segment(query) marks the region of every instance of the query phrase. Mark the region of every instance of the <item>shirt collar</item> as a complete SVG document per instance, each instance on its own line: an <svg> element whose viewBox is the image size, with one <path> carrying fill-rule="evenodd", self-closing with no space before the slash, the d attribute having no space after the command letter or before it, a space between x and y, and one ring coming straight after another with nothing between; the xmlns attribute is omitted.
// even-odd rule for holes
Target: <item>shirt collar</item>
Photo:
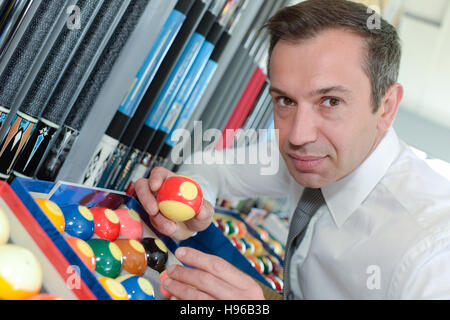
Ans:
<svg viewBox="0 0 450 320"><path fill-rule="evenodd" d="M397 157L400 151L400 142L394 129L390 128L383 139L374 151L359 167L346 177L327 186L322 188L322 192L329 210L337 227L340 228L367 197L386 173L393 162Z"/></svg>

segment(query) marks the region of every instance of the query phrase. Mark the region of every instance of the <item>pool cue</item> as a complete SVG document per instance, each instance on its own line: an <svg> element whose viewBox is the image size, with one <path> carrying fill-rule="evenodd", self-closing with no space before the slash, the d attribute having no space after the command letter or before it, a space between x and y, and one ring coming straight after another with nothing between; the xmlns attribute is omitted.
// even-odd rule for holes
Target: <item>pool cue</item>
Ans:
<svg viewBox="0 0 450 320"><path fill-rule="evenodd" d="M185 71L186 65L181 65L180 60L186 58L185 54L190 55L197 49L191 40L196 37L195 30L200 26L203 19L207 14L209 6L203 2L196 1L192 9L192 14L189 15L182 27L177 38L168 54L168 59L165 59L147 90L137 109L135 114L131 120L119 141L118 145L101 176L99 181L96 186L102 188L108 186L113 180L117 174L123 162L127 157L133 144L141 131L145 127L145 122L151 112L155 102L163 91L166 83L170 80L170 76L178 69L181 74ZM191 44L191 51L186 51ZM214 4L216 0L211 3Z"/></svg>
<svg viewBox="0 0 450 320"><path fill-rule="evenodd" d="M95 60L99 58L99 50L101 51L104 41L117 17L129 3L129 1L120 2L114 1L104 1L99 11L89 28L89 30L78 48L45 106L44 111L33 132L13 165L12 169L13 175L24 177L33 177L38 166L47 151L48 147L52 144L55 134L59 131L62 124L70 111L71 105L71 101L78 96L80 86L85 83L86 79L93 67Z"/></svg>
<svg viewBox="0 0 450 320"><path fill-rule="evenodd" d="M55 142L51 148L44 161L39 167L35 176L40 180L55 181L71 149L78 137L88 115L91 111L94 104L115 63L127 41L131 35L150 0L137 0L131 2L109 42L97 64L80 94L66 119L63 127Z"/></svg>
<svg viewBox="0 0 450 320"><path fill-rule="evenodd" d="M196 24L205 7L205 3L199 0L179 0L160 31L158 36L147 57L140 69L128 95L138 94L142 86L150 86L146 89L145 94L149 91L154 79L165 79L166 71L172 68L187 40L192 30L192 26ZM146 113L148 108L148 104L144 104L145 95L139 100L127 96L119 108L94 153L84 173L80 183L89 186L96 186L99 182L110 161L111 161L123 135L131 124L135 125L137 123L132 119L136 117L145 118ZM122 112L129 112L128 115Z"/></svg>
<svg viewBox="0 0 450 320"><path fill-rule="evenodd" d="M57 39L50 51L22 102L12 122L10 129L0 147L0 177L4 178L9 175L12 166L37 124L39 118L43 111L43 107L59 81L63 73L81 42L86 33L87 28L77 30L71 30L63 27ZM81 23L85 26L89 26L100 8L102 2L91 0L80 0L77 2L85 14L81 15Z"/></svg>

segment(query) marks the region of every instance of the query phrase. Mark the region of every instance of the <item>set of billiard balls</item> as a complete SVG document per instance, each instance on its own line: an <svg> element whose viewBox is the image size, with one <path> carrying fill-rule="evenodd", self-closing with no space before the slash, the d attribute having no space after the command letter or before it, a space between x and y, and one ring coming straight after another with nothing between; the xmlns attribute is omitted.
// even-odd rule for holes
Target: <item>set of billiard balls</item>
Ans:
<svg viewBox="0 0 450 320"><path fill-rule="evenodd" d="M237 249L260 274L264 276L273 289L278 292L282 292L283 284L283 270L279 261L277 258L266 252L262 243L260 240L250 235L246 226L243 222L232 217L217 213L213 219L215 226L219 228L230 241L233 246ZM263 235L265 230L261 228L263 230L258 230L258 234Z"/></svg>
<svg viewBox="0 0 450 320"><path fill-rule="evenodd" d="M24 300L28 299L35 300L54 300L59 298L48 294L40 294L43 282L43 274L41 264L33 253L26 248L9 243L10 229L10 224L8 218L1 208L0 211L0 300Z"/></svg>
<svg viewBox="0 0 450 320"><path fill-rule="evenodd" d="M49 219L64 236L66 240L89 270L96 273L101 284L113 299L148 300L154 300L155 296L152 284L143 277L148 266L160 273L165 270L168 259L168 249L160 239L143 238L143 224L139 216L134 210L124 209L113 210L99 207L88 208L80 205L65 205L59 206L50 200L36 199L38 204Z"/></svg>

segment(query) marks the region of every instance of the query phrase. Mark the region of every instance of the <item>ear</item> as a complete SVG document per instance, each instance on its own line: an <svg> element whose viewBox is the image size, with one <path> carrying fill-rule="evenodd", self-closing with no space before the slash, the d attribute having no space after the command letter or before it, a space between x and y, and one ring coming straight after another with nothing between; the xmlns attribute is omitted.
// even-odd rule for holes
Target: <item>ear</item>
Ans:
<svg viewBox="0 0 450 320"><path fill-rule="evenodd" d="M404 94L404 90L403 86L399 83L394 83L388 90L383 99L380 107L377 113L378 115L378 121L377 128L381 131L388 131L392 125L394 121Z"/></svg>

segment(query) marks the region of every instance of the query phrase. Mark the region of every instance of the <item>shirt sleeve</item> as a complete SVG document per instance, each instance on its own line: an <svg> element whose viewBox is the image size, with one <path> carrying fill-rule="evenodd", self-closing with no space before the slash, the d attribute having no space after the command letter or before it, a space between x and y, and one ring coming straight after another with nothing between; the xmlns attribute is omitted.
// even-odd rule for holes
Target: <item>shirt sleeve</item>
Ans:
<svg viewBox="0 0 450 320"><path fill-rule="evenodd" d="M220 151L212 150L196 153L189 157L179 169L178 174L189 176L198 182L202 189L205 199L215 205L217 196L232 199L241 199L261 197L284 197L288 195L289 181L289 173L285 163L281 156L276 142L270 141L239 148Z"/></svg>
<svg viewBox="0 0 450 320"><path fill-rule="evenodd" d="M442 300L440 299L450 300L450 230L442 233L428 237L422 241L414 248L409 253L403 261L405 262L400 270L404 274L400 277L404 279L403 285L400 291L400 299L411 300Z"/></svg>

